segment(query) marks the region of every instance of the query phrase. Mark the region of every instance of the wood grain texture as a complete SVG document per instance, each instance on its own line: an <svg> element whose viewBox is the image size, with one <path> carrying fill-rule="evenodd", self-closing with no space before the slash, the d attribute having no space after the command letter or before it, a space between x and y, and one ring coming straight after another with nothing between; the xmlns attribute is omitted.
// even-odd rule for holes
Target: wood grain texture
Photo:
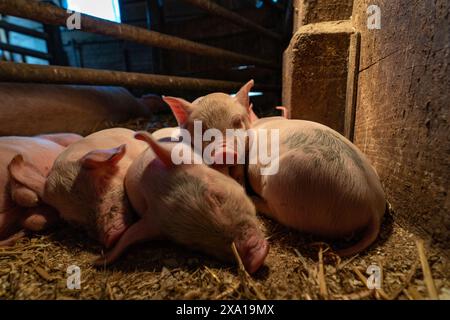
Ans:
<svg viewBox="0 0 450 320"><path fill-rule="evenodd" d="M283 104L289 111L292 118L314 121L324 124L343 134L344 128L348 67L348 56L351 37L354 31L349 20L325 22L306 25L298 29L291 40L289 47L284 53L283 72Z"/></svg>
<svg viewBox="0 0 450 320"><path fill-rule="evenodd" d="M353 0L294 0L293 4L294 6L294 34L299 27L307 24L327 21L346 20L350 18L352 12Z"/></svg>
<svg viewBox="0 0 450 320"><path fill-rule="evenodd" d="M397 1L381 0L356 0L353 12L353 24L361 34L361 53L355 129L355 142L371 159L381 178L388 198L391 203L399 221L409 226L415 231L423 235L428 235L448 253L450 244L449 183L450 136L449 125L450 85L448 65L450 53L449 48L449 0L401 0ZM367 6L376 3L381 9L381 30L367 30Z"/></svg>

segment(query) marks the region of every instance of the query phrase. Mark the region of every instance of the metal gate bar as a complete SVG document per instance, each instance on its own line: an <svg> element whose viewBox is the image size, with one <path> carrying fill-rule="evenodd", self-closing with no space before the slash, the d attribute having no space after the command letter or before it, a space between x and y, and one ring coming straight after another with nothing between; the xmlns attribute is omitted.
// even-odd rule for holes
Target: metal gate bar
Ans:
<svg viewBox="0 0 450 320"><path fill-rule="evenodd" d="M145 74L83 68L52 66L36 65L30 64L7 62L0 62L0 81L29 82L64 84L108 85L131 87L137 87L157 89L185 89L201 91L230 91L238 89L243 85L239 82L181 77L162 75L153 75ZM254 90L269 91L278 91L280 86L268 85L256 85Z"/></svg>
<svg viewBox="0 0 450 320"><path fill-rule="evenodd" d="M270 61L202 44L188 40L124 24L117 23L97 18L84 14L80 14L81 18L81 30L85 32L89 32L113 37L145 45L158 47L192 53L193 54L212 57L241 63L252 64L274 69L279 68L279 65ZM53 25L67 26L67 22L71 14L60 8L47 4L34 1L24 0L0 0L0 13L38 21L42 23Z"/></svg>
<svg viewBox="0 0 450 320"><path fill-rule="evenodd" d="M239 26L258 32L278 41L282 41L284 37L259 25L255 23L250 20L245 18L234 12L224 8L218 5L211 1L207 0L182 0L194 6L204 10L212 14L228 20Z"/></svg>

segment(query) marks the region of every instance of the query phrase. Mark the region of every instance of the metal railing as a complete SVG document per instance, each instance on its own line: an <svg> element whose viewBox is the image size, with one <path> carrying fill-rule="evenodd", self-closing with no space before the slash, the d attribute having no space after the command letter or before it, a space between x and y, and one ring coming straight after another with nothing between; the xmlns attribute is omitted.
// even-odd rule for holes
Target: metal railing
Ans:
<svg viewBox="0 0 450 320"><path fill-rule="evenodd" d="M215 15L228 20L239 26L258 32L278 41L282 41L284 37L259 25L237 14L218 5L211 1L207 0L181 0L206 11L211 14Z"/></svg>
<svg viewBox="0 0 450 320"><path fill-rule="evenodd" d="M118 85L133 87L171 88L190 89L208 89L212 90L225 89L237 89L242 83L226 81L133 73L66 67L41 66L0 62L0 81L30 81L50 83L60 83ZM81 31L99 34L149 46L181 51L196 55L204 56L244 64L250 64L271 69L280 69L279 63L207 45L165 34L125 24L116 23L80 13ZM66 27L68 20L73 13L52 5L28 0L0 0L0 14L15 16L40 22L46 24ZM259 32L276 39L282 39L277 34L265 29L246 19L209 1L201 0L184 0L242 26ZM276 86L259 86L261 90L275 90Z"/></svg>
<svg viewBox="0 0 450 320"><path fill-rule="evenodd" d="M214 90L220 90L224 89L231 90L237 89L243 84L238 82L171 76L115 71L70 67L50 66L26 64L19 64L11 62L0 62L0 80L6 81L51 83L68 84L109 85L114 85L130 87L148 87L156 89L167 89ZM279 86L269 85L256 85L254 89L265 91L274 91L279 89Z"/></svg>

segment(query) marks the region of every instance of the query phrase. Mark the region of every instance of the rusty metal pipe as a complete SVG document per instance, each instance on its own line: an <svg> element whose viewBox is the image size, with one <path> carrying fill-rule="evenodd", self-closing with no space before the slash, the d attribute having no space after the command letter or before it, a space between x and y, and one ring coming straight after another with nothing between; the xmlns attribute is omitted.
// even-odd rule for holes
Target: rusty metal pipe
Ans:
<svg viewBox="0 0 450 320"><path fill-rule="evenodd" d="M224 8L218 5L211 1L207 0L182 0L207 12L220 17L228 20L235 24L248 29L258 32L276 40L280 41L284 40L282 36L259 25L239 15L234 12Z"/></svg>
<svg viewBox="0 0 450 320"><path fill-rule="evenodd" d="M130 87L136 87L152 89L163 89L203 91L229 91L239 89L244 83L236 82L206 79L170 76L164 75L155 75L115 71L111 71L83 68L52 66L7 62L0 62L0 81L23 82L31 82L61 84L108 85ZM254 90L269 91L276 91L280 89L278 86L270 85L256 85Z"/></svg>
<svg viewBox="0 0 450 320"><path fill-rule="evenodd" d="M280 68L277 64L270 61L198 43L184 39L129 25L117 23L83 14L81 14L81 30L84 31L113 37L145 45L187 52L198 55L207 56L242 63L253 64L273 69ZM26 0L0 0L0 14L11 15L41 22L46 24L63 26L66 27L68 19L72 14L63 9L53 6L53 5Z"/></svg>

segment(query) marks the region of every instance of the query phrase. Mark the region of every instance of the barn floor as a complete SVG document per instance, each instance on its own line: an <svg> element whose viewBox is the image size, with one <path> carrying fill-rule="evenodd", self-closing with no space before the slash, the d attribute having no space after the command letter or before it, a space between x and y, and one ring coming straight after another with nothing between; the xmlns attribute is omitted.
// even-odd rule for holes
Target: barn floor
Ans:
<svg viewBox="0 0 450 320"><path fill-rule="evenodd" d="M356 257L340 261L327 249L323 256L325 290L321 289L318 254L320 246L313 244L318 240L286 229L266 219L262 219L270 238L271 249L264 267L252 276L252 280L241 276L236 265L228 265L202 255L165 242L148 243L135 247L115 265L105 269L94 269L89 262L102 250L96 243L87 239L85 234L62 225L52 233L21 240L13 247L0 250L0 299L251 299L256 298L279 299L392 299L422 299L428 297L413 235L387 217L380 238L370 251ZM441 298L450 300L449 263L432 248L427 255L434 281ZM372 263L383 266L384 279L382 292L375 293L364 286L356 269L366 276L365 270ZM69 290L66 285L66 268L74 264L81 268L81 290Z"/></svg>
<svg viewBox="0 0 450 320"><path fill-rule="evenodd" d="M395 222L391 215L387 213L379 240L367 252L348 259L340 260L321 240L285 228L265 218L261 219L267 231L271 248L264 267L251 277L240 272L237 264L227 264L167 242L151 242L134 247L112 267L95 269L90 263L101 251L101 247L81 232L62 224L49 233L22 239L13 247L0 249L0 299L262 299L425 299L429 297L416 245L417 237ZM450 262L435 247L425 246L427 257L438 293L442 299L450 299ZM367 267L372 264L382 266L383 278L382 290L369 290L363 283ZM67 288L67 268L70 264L81 267L81 290L71 290ZM138 123L127 127L138 129L144 123ZM322 249L323 259L318 258Z"/></svg>

